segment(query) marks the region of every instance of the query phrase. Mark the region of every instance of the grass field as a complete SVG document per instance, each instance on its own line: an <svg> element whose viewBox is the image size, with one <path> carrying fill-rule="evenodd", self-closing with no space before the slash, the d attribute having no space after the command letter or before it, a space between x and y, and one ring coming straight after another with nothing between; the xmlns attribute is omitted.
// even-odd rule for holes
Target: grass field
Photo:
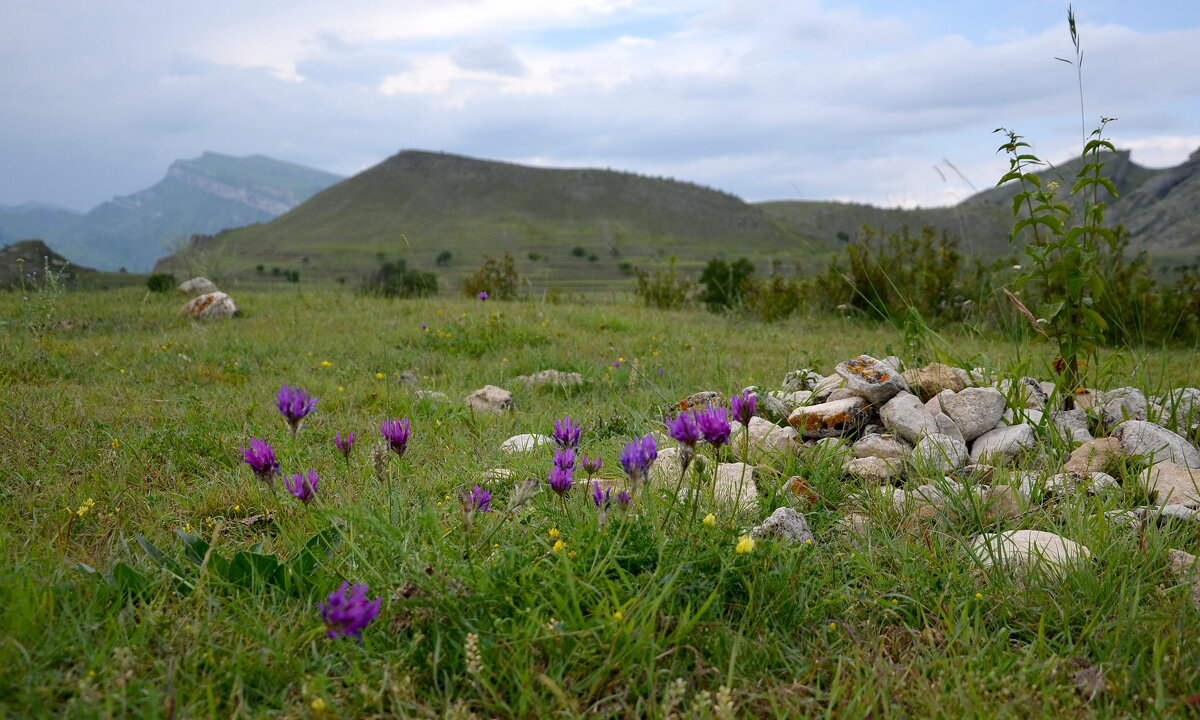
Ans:
<svg viewBox="0 0 1200 720"><path fill-rule="evenodd" d="M1132 481L1107 496L1073 496L1001 522L976 507L953 507L930 518L901 518L880 503L863 508L872 521L860 535L837 526L859 488L828 455L799 453L758 478L758 503L745 514L701 500L696 515L680 512L671 492L647 489L600 521L589 490L577 486L563 501L544 488L552 457L548 448L507 456L498 446L515 433L550 433L555 420L569 415L583 425L582 452L603 458L602 479L623 478L618 456L630 437L662 432L665 408L697 390L776 389L787 371L807 366L829 374L836 362L864 352L1046 376L1047 351L971 334L910 338L895 329L823 316L767 325L699 312L659 312L621 302L559 305L444 299L392 301L294 287L236 294L244 317L195 325L177 314L183 300L130 289L50 295L0 293L0 681L0 711L10 717L502 717L1143 717L1195 713L1200 688L1200 617L1166 567L1167 548L1198 552L1200 524L1114 527L1103 511L1137 505L1143 493ZM1092 548L1092 560L1056 577L983 570L965 549L979 532L1026 528L1058 531ZM1092 369L1107 386L1134 384L1151 392L1198 383L1193 348L1108 354ZM344 582L367 584L382 608L361 638L327 638L318 605ZM286 476L315 470L322 480L310 506L254 477L239 451L254 437L272 443ZM796 547L767 539L739 554L739 537L778 507L791 504L806 515L816 542ZM459 499L496 466L543 480L541 493L514 509L512 480L491 484L491 512L476 512L468 529ZM378 470L371 456L382 421L404 417L413 423L407 451ZM280 385L301 385L320 400L293 437L274 405ZM461 398L489 382L514 391L513 413L474 416ZM587 383L568 390L522 388L513 378L547 368L580 372ZM335 431L358 438L347 460L333 446ZM415 396L414 388L444 392L448 403ZM810 492L792 494L792 476L804 477Z"/></svg>

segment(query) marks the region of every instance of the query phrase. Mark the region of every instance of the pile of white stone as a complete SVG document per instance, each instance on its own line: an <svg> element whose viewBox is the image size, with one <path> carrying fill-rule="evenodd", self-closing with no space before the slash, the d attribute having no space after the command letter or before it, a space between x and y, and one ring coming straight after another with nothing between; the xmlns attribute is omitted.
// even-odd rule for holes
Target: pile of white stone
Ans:
<svg viewBox="0 0 1200 720"><path fill-rule="evenodd" d="M231 297L227 294L218 290L217 286L210 280L199 275L183 283L177 288L181 294L194 296L191 300L181 308L181 313L188 317L198 319L216 319L231 318L237 314L238 309Z"/></svg>

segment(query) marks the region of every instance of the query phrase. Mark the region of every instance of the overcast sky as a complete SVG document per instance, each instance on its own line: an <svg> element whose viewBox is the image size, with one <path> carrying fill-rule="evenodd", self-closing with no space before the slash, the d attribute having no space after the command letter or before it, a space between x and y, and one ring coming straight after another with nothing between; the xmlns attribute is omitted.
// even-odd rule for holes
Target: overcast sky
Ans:
<svg viewBox="0 0 1200 720"><path fill-rule="evenodd" d="M1066 23L1067 4L1058 0L687 0L204 0L0 0L0 205L40 200L80 210L158 182L170 161L210 151L239 155L258 153L348 175L361 171L404 148L426 149L554 167L607 167L698 182L753 200L842 199L891 206L946 205L993 184L1005 166L993 128L1014 127L1051 160L1063 160L1080 147L1079 99L1074 68L1053 58L1073 56ZM1101 114L1118 118L1109 135L1144 165L1177 165L1200 146L1200 3L1196 0L1081 0L1074 5L1083 41L1084 102L1089 130Z"/></svg>

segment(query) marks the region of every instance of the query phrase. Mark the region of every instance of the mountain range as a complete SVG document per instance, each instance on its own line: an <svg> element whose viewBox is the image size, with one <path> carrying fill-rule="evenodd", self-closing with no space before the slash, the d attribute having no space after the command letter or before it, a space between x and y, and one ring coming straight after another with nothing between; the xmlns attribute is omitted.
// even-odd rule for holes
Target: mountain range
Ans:
<svg viewBox="0 0 1200 720"><path fill-rule="evenodd" d="M43 239L53 250L77 263L105 270L148 271L156 260L184 243L191 234L216 232L228 228L269 220L295 207L320 190L343 179L337 175L257 155L236 157L207 152L198 158L173 162L163 180L144 190L104 202L86 214L39 203L27 203L17 206L0 206L0 242L9 243L31 238Z"/></svg>

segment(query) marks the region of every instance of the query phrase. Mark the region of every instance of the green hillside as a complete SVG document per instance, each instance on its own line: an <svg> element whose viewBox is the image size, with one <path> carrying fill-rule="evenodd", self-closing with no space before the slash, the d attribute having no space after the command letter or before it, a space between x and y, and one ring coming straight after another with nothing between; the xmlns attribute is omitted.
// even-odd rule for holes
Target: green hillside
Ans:
<svg viewBox="0 0 1200 720"><path fill-rule="evenodd" d="M378 265L378 257L405 258L417 267L437 271L445 287L453 288L461 278L478 267L484 255L514 254L523 275L536 287L594 290L629 285L629 267L661 262L667 256L678 256L681 268L692 272L714 256L733 258L744 256L765 264L772 258L800 258L828 249L830 244L812 241L761 210L732 195L688 183L597 169L545 169L428 152L404 151L358 175L321 192L307 202L271 222L230 231L200 241L196 248L222 260L235 276L254 277L256 265L299 270L305 277L343 278L351 282ZM160 268L178 267L178 258L160 262ZM436 267L438 255L449 252L450 261Z"/></svg>

